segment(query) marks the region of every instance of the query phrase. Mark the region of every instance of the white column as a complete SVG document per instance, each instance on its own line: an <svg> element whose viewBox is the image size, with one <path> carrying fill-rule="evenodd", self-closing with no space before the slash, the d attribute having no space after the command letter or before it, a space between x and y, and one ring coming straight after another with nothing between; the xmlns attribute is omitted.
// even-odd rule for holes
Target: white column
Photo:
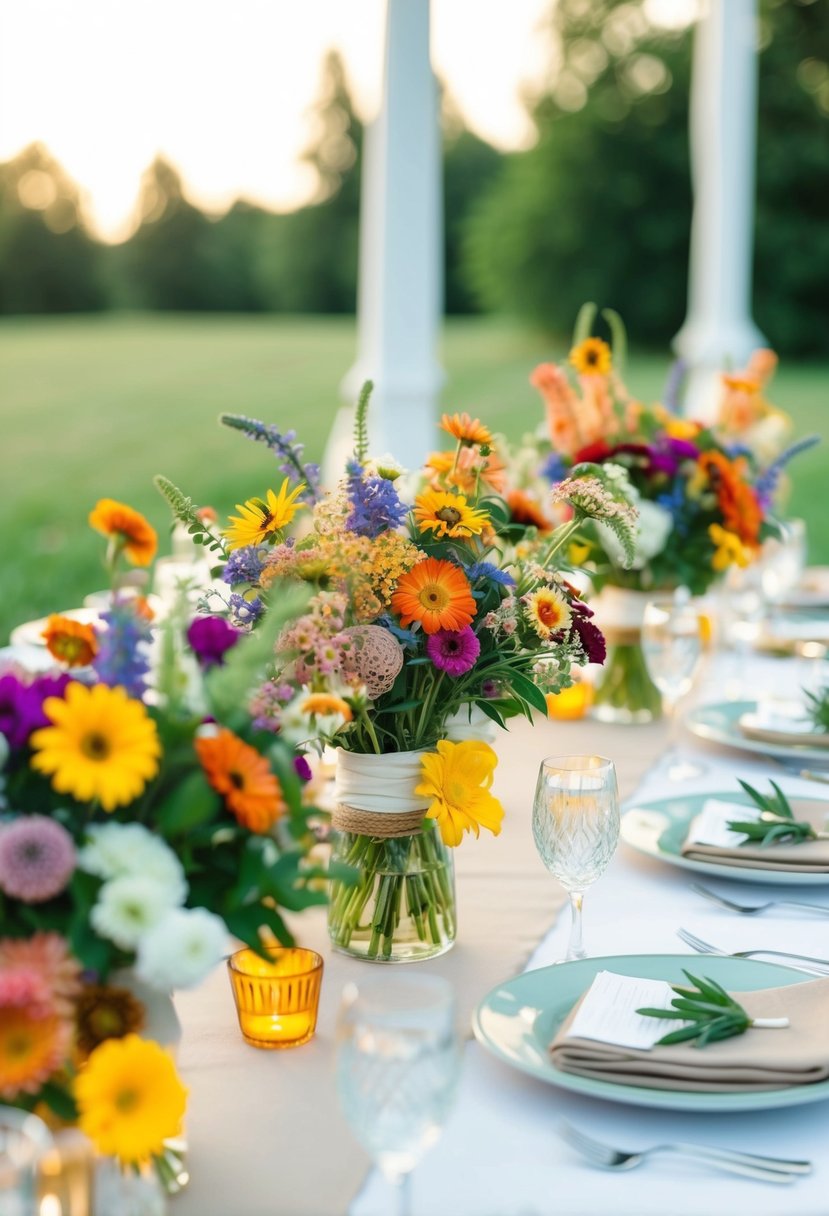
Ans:
<svg viewBox="0 0 829 1216"><path fill-rule="evenodd" d="M690 378L686 406L689 413L710 418L717 402L717 373L726 366L739 367L765 340L751 318L751 276L753 251L757 89L757 25L756 0L709 0L695 32L690 115L691 160L694 198L687 319L674 341L675 350L689 366Z"/></svg>
<svg viewBox="0 0 829 1216"><path fill-rule="evenodd" d="M378 455L389 451L408 468L416 468L436 443L435 423L437 394L444 378L436 357L442 302L442 200L438 90L429 55L429 0L387 0L386 37L382 111L366 133L363 164L358 305L358 356L342 385L344 397L353 404L364 380L371 379L375 385L370 416L373 449ZM347 449L350 411L336 420L326 454L327 481L338 468Z"/></svg>

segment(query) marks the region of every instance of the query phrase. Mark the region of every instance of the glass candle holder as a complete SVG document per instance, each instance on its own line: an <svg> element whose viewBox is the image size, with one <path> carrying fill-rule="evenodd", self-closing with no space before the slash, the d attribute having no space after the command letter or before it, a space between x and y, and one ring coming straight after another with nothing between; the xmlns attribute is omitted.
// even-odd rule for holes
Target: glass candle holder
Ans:
<svg viewBox="0 0 829 1216"><path fill-rule="evenodd" d="M255 1047L272 1050L296 1047L306 1042L313 1036L316 1025L324 960L308 948L266 947L267 959L248 948L235 953L228 959L228 970L241 1031L245 1041Z"/></svg>

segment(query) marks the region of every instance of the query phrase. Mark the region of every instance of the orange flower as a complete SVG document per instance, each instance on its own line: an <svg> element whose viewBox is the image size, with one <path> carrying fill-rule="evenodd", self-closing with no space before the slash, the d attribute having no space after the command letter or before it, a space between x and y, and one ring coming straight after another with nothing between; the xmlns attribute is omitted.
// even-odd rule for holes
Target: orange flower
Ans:
<svg viewBox="0 0 829 1216"><path fill-rule="evenodd" d="M6 1101L14 1100L21 1094L35 1094L49 1078L65 1061L71 1045L72 1023L53 1013L46 1016L36 1016L27 1008L7 1006L0 1008L0 1098Z"/></svg>
<svg viewBox="0 0 829 1216"><path fill-rule="evenodd" d="M612 361L611 349L607 343L597 338L587 338L571 350L568 360L578 373L585 375L590 374L606 375L610 372Z"/></svg>
<svg viewBox="0 0 829 1216"><path fill-rule="evenodd" d="M434 634L440 629L459 631L471 623L476 611L476 605L466 575L452 562L433 558L427 558L401 577L391 600L391 607L400 617L404 628L416 621L421 623L426 634Z"/></svg>
<svg viewBox="0 0 829 1216"><path fill-rule="evenodd" d="M430 455L425 466L433 484L440 485L453 486L466 495L476 494L478 478L498 494L502 493L505 487L505 464L494 450L485 458L481 457L480 453L469 447L462 447L456 461L454 452L435 452Z"/></svg>
<svg viewBox="0 0 829 1216"><path fill-rule="evenodd" d="M87 666L97 654L98 648L97 636L94 627L57 614L51 614L46 627L41 634L51 655L71 668Z"/></svg>
<svg viewBox="0 0 829 1216"><path fill-rule="evenodd" d="M353 715L351 708L345 700L332 694L320 693L311 693L301 704L300 709L304 714L321 716L330 715L340 715L346 723L352 721Z"/></svg>
<svg viewBox="0 0 829 1216"><path fill-rule="evenodd" d="M530 495L523 491L516 489L509 492L506 499L511 515L512 522L529 526L534 526L541 532L545 533L550 531L551 523L545 516L541 507Z"/></svg>
<svg viewBox="0 0 829 1216"><path fill-rule="evenodd" d="M456 438L460 443L470 445L492 445L493 437L491 431L477 419L472 419L467 412L451 414L444 413L440 424L441 428Z"/></svg>
<svg viewBox="0 0 829 1216"><path fill-rule="evenodd" d="M195 739L195 747L209 784L222 795L228 808L242 825L254 832L266 833L284 810L284 803L279 783L262 754L227 729L220 729L217 734Z"/></svg>
<svg viewBox="0 0 829 1216"><path fill-rule="evenodd" d="M128 559L135 565L147 567L152 561L157 549L157 534L147 520L138 512L126 505L108 498L100 499L89 516L89 524L99 532L115 541L124 551Z"/></svg>
<svg viewBox="0 0 829 1216"><path fill-rule="evenodd" d="M749 548L756 549L759 545L759 533L762 520L762 512L753 489L743 478L740 463L731 461L718 451L703 452L698 461L698 468L707 475L716 496L726 530L733 533Z"/></svg>

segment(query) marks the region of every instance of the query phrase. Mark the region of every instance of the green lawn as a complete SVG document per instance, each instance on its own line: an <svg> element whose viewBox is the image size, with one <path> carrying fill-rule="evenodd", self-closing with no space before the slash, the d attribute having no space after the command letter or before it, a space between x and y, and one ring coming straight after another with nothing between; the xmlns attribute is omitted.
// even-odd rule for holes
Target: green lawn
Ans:
<svg viewBox="0 0 829 1216"><path fill-rule="evenodd" d="M0 641L14 624L47 611L79 604L85 593L101 585L99 540L85 525L89 508L101 495L119 498L144 511L161 531L169 523L166 507L152 485L152 475L162 471L200 502L213 504L222 514L245 497L261 492L272 479L273 460L265 449L219 427L215 419L222 410L246 413L300 431L310 457L319 457L338 399L338 384L354 357L354 324L350 319L257 317L117 316L69 319L8 319L0 323L0 416L3 428L0 521L5 550L0 605ZM488 319L447 323L442 355L447 377L442 399L447 408L478 412L492 426L516 438L540 419L539 403L526 378L538 360L561 357L563 351L509 323ZM774 385L773 400L794 414L799 434L828 431L829 366L823 365L784 366ZM829 563L829 522L823 503L828 458L820 448L800 459L790 511L809 520L811 560ZM667 368L667 356L635 355L626 375L630 387L645 400L658 398Z"/></svg>

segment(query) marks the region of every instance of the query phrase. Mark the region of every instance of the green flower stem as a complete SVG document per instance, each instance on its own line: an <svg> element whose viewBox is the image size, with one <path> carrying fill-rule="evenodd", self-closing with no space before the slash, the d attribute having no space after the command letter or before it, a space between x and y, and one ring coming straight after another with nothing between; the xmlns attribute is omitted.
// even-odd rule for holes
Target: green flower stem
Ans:
<svg viewBox="0 0 829 1216"><path fill-rule="evenodd" d="M627 710L634 714L645 711L655 718L661 715L661 695L649 675L641 645L635 644L613 645L596 692L595 704L621 710Z"/></svg>

